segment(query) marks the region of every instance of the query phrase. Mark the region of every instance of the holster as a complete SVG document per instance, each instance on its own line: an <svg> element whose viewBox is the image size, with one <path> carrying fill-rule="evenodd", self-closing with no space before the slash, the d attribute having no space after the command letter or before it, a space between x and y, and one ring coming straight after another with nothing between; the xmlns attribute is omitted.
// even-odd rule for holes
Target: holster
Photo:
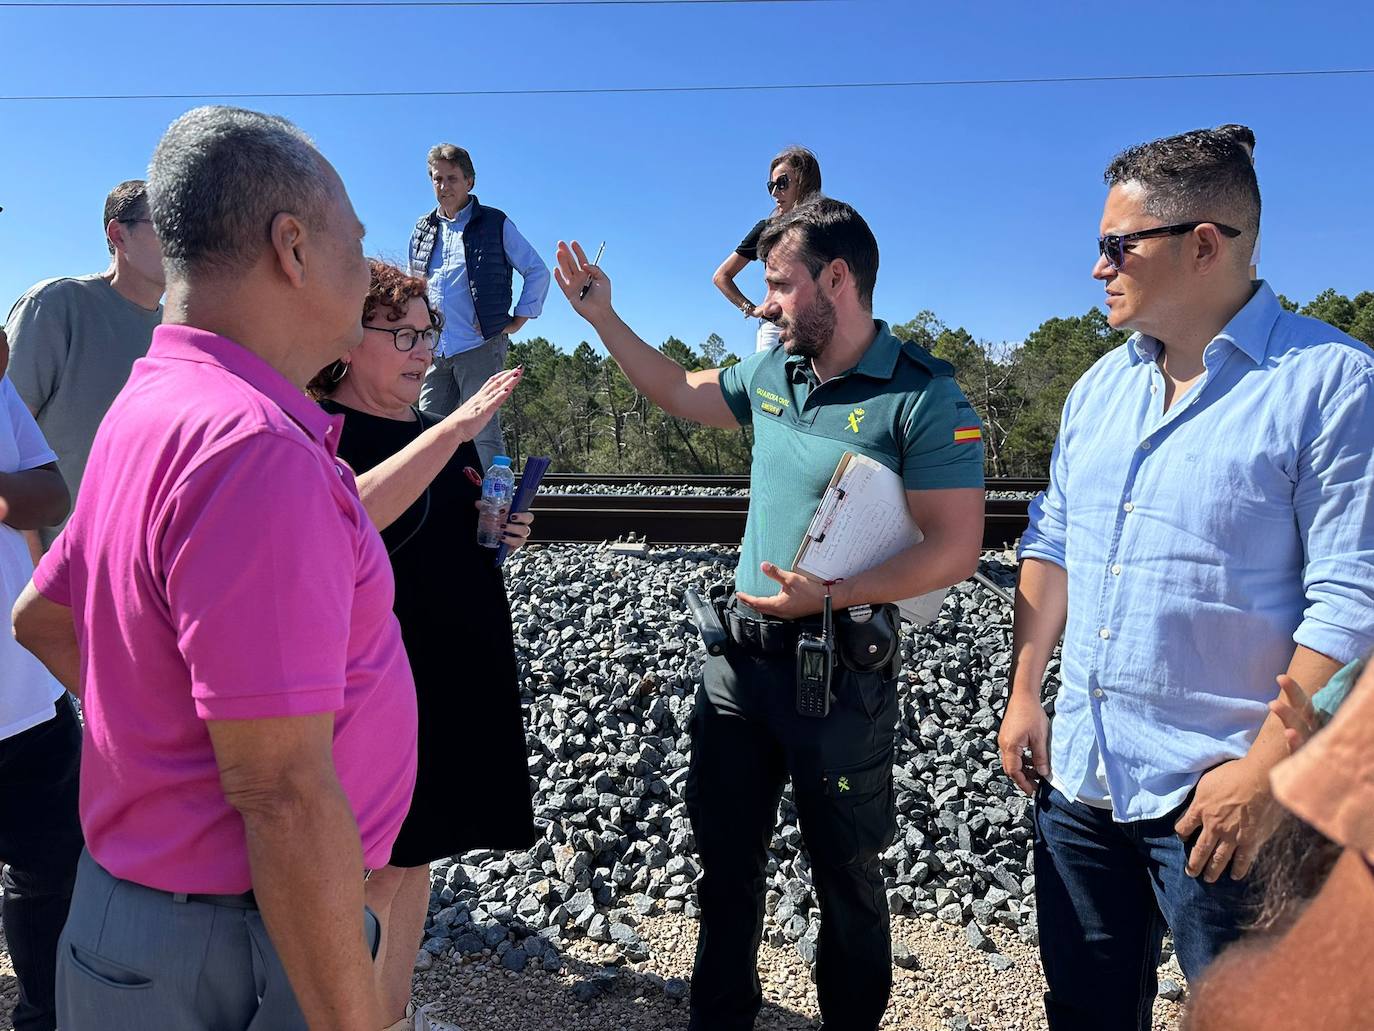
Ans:
<svg viewBox="0 0 1374 1031"><path fill-rule="evenodd" d="M840 661L846 668L858 672L868 672L884 668L884 676L890 678L896 676L900 666L900 617L896 605L885 604L876 606L860 606L835 612L836 648Z"/></svg>
<svg viewBox="0 0 1374 1031"><path fill-rule="evenodd" d="M840 662L848 669L858 672L868 672L885 668L884 677L896 677L901 661L899 611L895 605L885 604L838 610L834 613L835 648ZM733 591L713 587L712 599L732 640L740 647L759 654L793 653L802 632L820 633L820 616L809 616L799 620L778 620L758 615L734 599Z"/></svg>

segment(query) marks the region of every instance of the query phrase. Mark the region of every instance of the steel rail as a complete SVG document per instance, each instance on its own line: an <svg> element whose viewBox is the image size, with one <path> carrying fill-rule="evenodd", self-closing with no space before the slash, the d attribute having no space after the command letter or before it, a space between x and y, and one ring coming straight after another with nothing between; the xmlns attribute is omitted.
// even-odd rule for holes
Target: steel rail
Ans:
<svg viewBox="0 0 1374 1031"><path fill-rule="evenodd" d="M749 475L691 474L676 475L621 473L594 474L586 473L549 473L543 478L541 491L557 493L560 488L604 485L621 488L631 485L641 485L649 487L716 487L730 489L743 489L749 486ZM1046 488L1047 481L1035 478L991 478L986 481L987 491L1024 492L1037 492Z"/></svg>
<svg viewBox="0 0 1374 1031"><path fill-rule="evenodd" d="M540 493L532 506L536 517L533 540L555 543L595 543L615 539L630 533L652 544L685 545L738 545L743 538L749 503L747 496L548 494ZM1022 499L987 499L983 543L984 549L999 549L1012 545L1026 530L1028 502Z"/></svg>

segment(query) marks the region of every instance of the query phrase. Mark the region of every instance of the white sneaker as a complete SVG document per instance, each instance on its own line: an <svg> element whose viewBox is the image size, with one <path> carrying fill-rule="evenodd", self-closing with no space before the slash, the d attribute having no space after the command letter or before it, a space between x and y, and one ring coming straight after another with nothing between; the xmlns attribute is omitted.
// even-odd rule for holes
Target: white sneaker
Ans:
<svg viewBox="0 0 1374 1031"><path fill-rule="evenodd" d="M460 1026L431 1015L438 1007L438 1003L431 1003L415 1011L413 1027L414 1031L463 1031Z"/></svg>

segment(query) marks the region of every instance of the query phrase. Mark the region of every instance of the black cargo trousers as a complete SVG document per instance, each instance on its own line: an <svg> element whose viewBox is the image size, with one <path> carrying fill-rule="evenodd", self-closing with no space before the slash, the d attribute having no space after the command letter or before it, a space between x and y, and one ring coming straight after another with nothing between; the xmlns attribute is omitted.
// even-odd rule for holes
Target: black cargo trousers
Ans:
<svg viewBox="0 0 1374 1031"><path fill-rule="evenodd" d="M796 713L795 648L766 655L730 640L724 656L707 658L692 720L692 749L685 799L701 859L699 936L692 978L689 1031L748 1031L763 1004L756 963L764 919L766 852L776 825L781 791L789 776L821 913L816 969L819 1003L825 1031L872 1031L878 1027L891 991L890 913L877 857L894 839L896 828L892 765L897 714L896 679L890 668L861 674L837 665L833 674L831 711L822 719Z"/></svg>

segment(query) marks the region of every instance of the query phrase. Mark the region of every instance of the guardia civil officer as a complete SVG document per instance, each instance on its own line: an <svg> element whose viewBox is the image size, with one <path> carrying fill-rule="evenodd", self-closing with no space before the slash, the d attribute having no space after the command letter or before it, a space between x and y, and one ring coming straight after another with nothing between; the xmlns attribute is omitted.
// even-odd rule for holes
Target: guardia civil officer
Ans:
<svg viewBox="0 0 1374 1031"><path fill-rule="evenodd" d="M816 953L819 1003L826 1029L868 1031L879 1025L892 985L889 913L876 858L896 833L891 769L897 708L894 601L955 584L975 570L982 535L983 481L979 423L945 365L914 344L900 342L871 312L879 249L867 224L849 204L818 197L770 223L758 243L768 290L760 312L781 327L781 345L727 368L688 372L640 339L613 311L609 278L576 245L559 244L556 280L576 310L590 322L636 388L672 415L714 426L753 425L754 441L750 510L733 596L722 606L731 637L723 656L707 660L692 724L693 747L686 799L702 862L700 931L691 994L691 1031L751 1029L762 1002L756 964L764 911L765 863L782 787L790 776L823 919ZM924 531L925 540L871 570L833 585L835 664L829 669L829 703L800 712L799 637L815 644L828 588L789 571L806 527L845 451L867 455L901 475L911 513Z"/></svg>

